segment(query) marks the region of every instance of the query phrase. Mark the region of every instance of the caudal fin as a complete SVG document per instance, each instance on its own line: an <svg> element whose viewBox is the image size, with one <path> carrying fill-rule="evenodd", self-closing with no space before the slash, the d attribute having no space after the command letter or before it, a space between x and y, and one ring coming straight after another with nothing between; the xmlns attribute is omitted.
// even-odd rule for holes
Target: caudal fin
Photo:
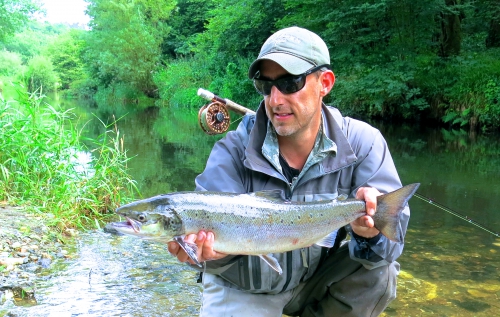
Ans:
<svg viewBox="0 0 500 317"><path fill-rule="evenodd" d="M400 215L406 206L409 199L413 196L420 185L419 183L415 183L403 187L387 194L383 195L377 197L377 211L373 217L375 227L384 235L389 239L396 242L403 242L404 239L400 224L399 223Z"/></svg>

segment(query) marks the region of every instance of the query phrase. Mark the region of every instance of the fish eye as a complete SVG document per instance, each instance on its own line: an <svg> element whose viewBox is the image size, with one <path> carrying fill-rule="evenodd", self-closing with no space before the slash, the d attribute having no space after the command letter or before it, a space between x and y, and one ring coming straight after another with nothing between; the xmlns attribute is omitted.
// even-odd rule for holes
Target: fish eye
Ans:
<svg viewBox="0 0 500 317"><path fill-rule="evenodd" d="M141 222L145 222L147 219L146 215L144 214L140 214L137 216L137 220Z"/></svg>

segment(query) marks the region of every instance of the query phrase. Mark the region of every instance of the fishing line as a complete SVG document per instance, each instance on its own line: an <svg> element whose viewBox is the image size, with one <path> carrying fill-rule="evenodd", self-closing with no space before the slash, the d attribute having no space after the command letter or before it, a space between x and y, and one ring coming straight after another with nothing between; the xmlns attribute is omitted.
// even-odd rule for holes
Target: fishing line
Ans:
<svg viewBox="0 0 500 317"><path fill-rule="evenodd" d="M235 123L241 120L242 120L243 116L239 117L239 118L235 120L230 123L231 124Z"/></svg>
<svg viewBox="0 0 500 317"><path fill-rule="evenodd" d="M499 233L492 230L474 220L467 216L453 210L452 209L438 203L429 198L422 195L418 193L415 193L414 196L432 205L453 215L474 225L485 231L490 233L497 237L500 237Z"/></svg>

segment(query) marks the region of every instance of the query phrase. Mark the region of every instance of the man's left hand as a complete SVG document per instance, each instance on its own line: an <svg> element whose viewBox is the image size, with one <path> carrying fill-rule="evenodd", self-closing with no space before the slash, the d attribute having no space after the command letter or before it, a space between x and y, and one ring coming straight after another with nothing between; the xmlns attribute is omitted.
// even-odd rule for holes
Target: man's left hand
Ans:
<svg viewBox="0 0 500 317"><path fill-rule="evenodd" d="M356 199L364 200L366 203L366 209L367 215L358 218L350 223L352 230L359 236L366 238L373 238L379 234L379 230L374 227L374 222L372 218L376 211L377 201L377 196L382 195L377 189L370 187L360 187L356 194Z"/></svg>

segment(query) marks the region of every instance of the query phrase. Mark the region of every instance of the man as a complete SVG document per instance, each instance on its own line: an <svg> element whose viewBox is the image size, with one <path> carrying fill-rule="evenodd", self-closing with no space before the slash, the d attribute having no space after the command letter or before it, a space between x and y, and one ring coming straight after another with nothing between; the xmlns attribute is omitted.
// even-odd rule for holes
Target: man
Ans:
<svg viewBox="0 0 500 317"><path fill-rule="evenodd" d="M280 316L284 314L295 316L378 316L395 297L396 277L400 265L395 261L401 254L404 245L390 241L374 228L372 216L376 211L376 196L400 188L401 184L385 141L378 130L360 121L341 116L337 109L325 106L321 100L332 90L335 78L330 68L330 56L326 45L319 36L303 28L291 27L277 32L265 42L258 57L250 66L249 77L264 99L254 116L245 116L236 131L228 132L225 138L216 143L208 160L205 171L196 178L197 190L205 190L240 193L282 188L288 198L295 201L309 201L334 198L342 194L366 200L367 214L336 232L336 245L329 249L315 245L305 248L275 255L283 269L283 274L279 275L258 257L226 255L213 250L214 233L201 231L196 235L188 235L184 240L198 244L198 259L204 261L203 276L203 302L200 316ZM182 262L192 262L176 243L169 243L169 251ZM405 208L399 224L405 234L409 218L409 209ZM352 238L349 243L341 245L347 231Z"/></svg>

